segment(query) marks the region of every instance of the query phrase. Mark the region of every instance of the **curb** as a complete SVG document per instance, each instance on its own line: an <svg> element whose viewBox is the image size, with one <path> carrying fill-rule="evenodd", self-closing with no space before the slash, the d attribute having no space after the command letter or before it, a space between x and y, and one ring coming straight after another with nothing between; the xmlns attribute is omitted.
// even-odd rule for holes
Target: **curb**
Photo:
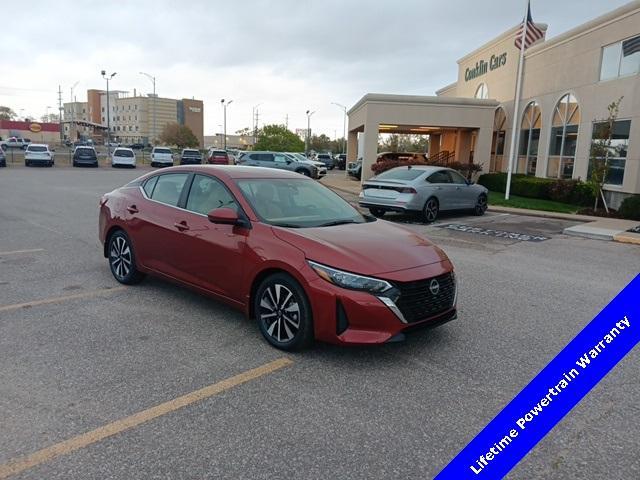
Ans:
<svg viewBox="0 0 640 480"><path fill-rule="evenodd" d="M552 212L537 210L522 209L518 208L510 207L491 206L487 207L489 211L501 213L508 213L512 214L555 219L576 221L579 222L593 222L603 219L601 217L573 214L565 214L557 212Z"/></svg>

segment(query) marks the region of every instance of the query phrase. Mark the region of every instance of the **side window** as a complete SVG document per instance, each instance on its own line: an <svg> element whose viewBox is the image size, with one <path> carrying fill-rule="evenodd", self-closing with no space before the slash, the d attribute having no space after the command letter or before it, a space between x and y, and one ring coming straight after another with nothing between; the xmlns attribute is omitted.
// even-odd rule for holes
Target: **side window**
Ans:
<svg viewBox="0 0 640 480"><path fill-rule="evenodd" d="M202 175L195 175L189 194L187 201L186 209L198 213L205 215L217 208L226 207L239 211L238 205L231 193L227 189L220 181L214 178Z"/></svg>
<svg viewBox="0 0 640 480"><path fill-rule="evenodd" d="M451 183L458 184L466 184L466 180L462 175L455 171L447 171L451 179Z"/></svg>
<svg viewBox="0 0 640 480"><path fill-rule="evenodd" d="M451 180L449 176L446 171L437 171L432 174L427 178L427 182L435 184L451 183Z"/></svg>
<svg viewBox="0 0 640 480"><path fill-rule="evenodd" d="M274 157L274 161L278 163L285 163L287 162L287 158L285 155L279 154L275 154Z"/></svg>
<svg viewBox="0 0 640 480"><path fill-rule="evenodd" d="M149 198L151 198L153 191L158 179L158 176L154 176L147 180L144 185L143 188L146 194Z"/></svg>
<svg viewBox="0 0 640 480"><path fill-rule="evenodd" d="M263 154L259 154L259 160L261 161L268 162L272 162L274 161L273 154L269 153L261 153Z"/></svg>
<svg viewBox="0 0 640 480"><path fill-rule="evenodd" d="M151 198L156 201L173 206L177 206L179 202L180 196L185 183L188 177L189 173L178 173L174 174L166 174L158 176L155 187L153 190Z"/></svg>

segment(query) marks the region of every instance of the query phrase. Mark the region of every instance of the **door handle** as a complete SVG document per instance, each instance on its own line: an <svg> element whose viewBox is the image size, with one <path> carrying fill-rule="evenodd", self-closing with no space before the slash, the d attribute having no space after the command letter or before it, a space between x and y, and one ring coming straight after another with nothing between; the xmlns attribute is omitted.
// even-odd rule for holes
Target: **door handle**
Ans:
<svg viewBox="0 0 640 480"><path fill-rule="evenodd" d="M127 206L127 211L132 214L136 213L140 212L139 211L136 206L137 205L132 205L128 207Z"/></svg>
<svg viewBox="0 0 640 480"><path fill-rule="evenodd" d="M189 230L189 226L187 225L185 221L181 221L183 222L178 222L174 223L174 227L178 229L180 232Z"/></svg>

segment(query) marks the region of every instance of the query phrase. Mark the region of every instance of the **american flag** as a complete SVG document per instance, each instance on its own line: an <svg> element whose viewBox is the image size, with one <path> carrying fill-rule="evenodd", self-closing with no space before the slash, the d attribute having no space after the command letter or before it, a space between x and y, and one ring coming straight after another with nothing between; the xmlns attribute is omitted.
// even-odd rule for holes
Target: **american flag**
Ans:
<svg viewBox="0 0 640 480"><path fill-rule="evenodd" d="M525 37L524 49L526 49L538 40L544 37L544 32L535 25L532 19L530 8L530 4L528 2L527 15L526 20L522 22L516 34L514 45L520 50L522 40L523 32L523 28L525 31L524 37Z"/></svg>

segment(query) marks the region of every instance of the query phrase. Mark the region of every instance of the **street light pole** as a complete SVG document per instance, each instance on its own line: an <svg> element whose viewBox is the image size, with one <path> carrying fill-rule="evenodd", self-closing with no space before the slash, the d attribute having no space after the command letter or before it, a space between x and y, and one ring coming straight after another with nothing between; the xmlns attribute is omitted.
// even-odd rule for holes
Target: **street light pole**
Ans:
<svg viewBox="0 0 640 480"><path fill-rule="evenodd" d="M311 116L316 112L314 111L307 110L306 112L307 118L307 132L305 146L305 155L307 155L308 157L310 140L311 131L310 122Z"/></svg>
<svg viewBox="0 0 640 480"><path fill-rule="evenodd" d="M227 144L227 135L226 131L227 123L226 119L227 117L227 107L234 101L232 100L225 102L225 99L221 99L221 104L223 107L223 123L224 145L224 149L226 152Z"/></svg>
<svg viewBox="0 0 640 480"><path fill-rule="evenodd" d="M76 86L78 85L79 81L76 81L70 88L70 100L72 108L71 115L71 121L69 131L70 137L72 137L72 129L76 128L75 129L76 136L77 138L77 128L75 125L75 110L76 106L74 102L74 97L73 93ZM75 137L71 139L75 140Z"/></svg>
<svg viewBox="0 0 640 480"><path fill-rule="evenodd" d="M254 146L257 140L258 120L258 107L262 105L262 103L253 106L252 109L252 114L253 138Z"/></svg>
<svg viewBox="0 0 640 480"><path fill-rule="evenodd" d="M110 119L110 103L109 84L109 80L113 78L117 72L113 72L111 75L106 75L106 71L102 69L101 73L102 77L106 80L106 85L107 107L107 126L108 130L107 137L107 153L110 157L111 140Z"/></svg>
<svg viewBox="0 0 640 480"><path fill-rule="evenodd" d="M332 104L337 106L342 109L344 114L343 119L343 133L342 150L342 154L346 154L346 125L347 111L347 107L341 104L335 102L331 102Z"/></svg>
<svg viewBox="0 0 640 480"><path fill-rule="evenodd" d="M156 95L156 77L144 72L139 72L139 73L148 77L151 81L153 85L153 143L154 146L156 142L157 132L157 118L156 114L157 110Z"/></svg>

